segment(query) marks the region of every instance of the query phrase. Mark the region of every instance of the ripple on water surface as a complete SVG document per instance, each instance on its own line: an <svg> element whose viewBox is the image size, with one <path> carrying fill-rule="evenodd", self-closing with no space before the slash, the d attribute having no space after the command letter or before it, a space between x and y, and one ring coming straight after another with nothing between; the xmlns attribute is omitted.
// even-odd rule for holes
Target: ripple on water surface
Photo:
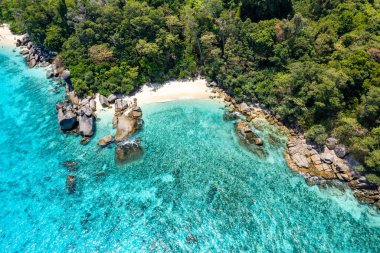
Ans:
<svg viewBox="0 0 380 253"><path fill-rule="evenodd" d="M63 89L58 95L48 92L55 85L44 79L43 70L27 70L18 56L10 50L3 50L0 55L0 143L2 147L0 151L0 246L3 252L163 252L205 252L210 251L232 252L243 251L266 252L380 252L380 217L373 208L358 204L349 190L308 186L302 178L290 172L283 159L283 145L272 146L266 141L264 157L252 153L240 145L234 133L233 123L222 121L222 105L212 101L181 101L143 106L145 127L138 135L142 140L145 152L142 158L130 164L115 165L113 147L99 150L95 143L103 136L114 132L111 127L111 115L100 113L96 137L86 146L80 146L78 137L61 135L57 126L54 105L63 97ZM67 160L79 161L79 168L74 173L78 179L78 190L74 195L68 195L64 188L66 177L69 173L61 164ZM260 134L266 140L273 135L267 125Z"/></svg>

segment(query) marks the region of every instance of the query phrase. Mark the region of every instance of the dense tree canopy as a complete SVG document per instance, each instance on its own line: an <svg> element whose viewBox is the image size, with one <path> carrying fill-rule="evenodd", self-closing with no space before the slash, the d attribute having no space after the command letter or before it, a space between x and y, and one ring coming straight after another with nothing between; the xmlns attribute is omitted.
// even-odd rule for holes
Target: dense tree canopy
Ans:
<svg viewBox="0 0 380 253"><path fill-rule="evenodd" d="M304 130L309 140L322 144L331 134L350 147L351 152L361 161L372 175L380 175L380 62L380 0L315 0L229 0L97 0L1 0L0 18L10 24L15 32L28 32L34 41L47 50L57 51L59 56L72 72L75 91L82 95L98 91L106 95L113 92L129 93L144 82L160 82L170 78L193 77L200 74L216 82L238 100L257 102L269 109L288 124Z"/></svg>

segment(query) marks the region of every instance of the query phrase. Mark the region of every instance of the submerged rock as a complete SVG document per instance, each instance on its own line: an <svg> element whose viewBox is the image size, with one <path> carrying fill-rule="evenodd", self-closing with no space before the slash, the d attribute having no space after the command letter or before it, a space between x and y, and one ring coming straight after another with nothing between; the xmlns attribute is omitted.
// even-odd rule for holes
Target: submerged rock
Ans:
<svg viewBox="0 0 380 253"><path fill-rule="evenodd" d="M239 136L251 144L255 144L259 146L262 146L263 144L263 140L255 133L252 130L245 121L240 121L236 126Z"/></svg>
<svg viewBox="0 0 380 253"><path fill-rule="evenodd" d="M100 140L99 139L98 145L102 147L105 147L111 144L115 141L114 137L112 135L108 135L104 137Z"/></svg>
<svg viewBox="0 0 380 253"><path fill-rule="evenodd" d="M119 142L116 147L115 156L116 161L119 163L123 163L129 161L135 160L143 154L143 150L141 146L141 141L138 139L134 139L136 140Z"/></svg>
<svg viewBox="0 0 380 253"><path fill-rule="evenodd" d="M74 193L76 190L76 177L73 175L68 175L66 181L66 188L70 194Z"/></svg>
<svg viewBox="0 0 380 253"><path fill-rule="evenodd" d="M70 172L73 171L77 170L79 164L77 163L79 162L71 161L66 161L62 163L64 167L66 167Z"/></svg>
<svg viewBox="0 0 380 253"><path fill-rule="evenodd" d="M198 239L195 235L189 234L188 234L186 238L186 242L190 244L194 244L198 243Z"/></svg>
<svg viewBox="0 0 380 253"><path fill-rule="evenodd" d="M239 114L236 112L230 112L226 111L223 115L223 120L226 121L233 121L239 119Z"/></svg>

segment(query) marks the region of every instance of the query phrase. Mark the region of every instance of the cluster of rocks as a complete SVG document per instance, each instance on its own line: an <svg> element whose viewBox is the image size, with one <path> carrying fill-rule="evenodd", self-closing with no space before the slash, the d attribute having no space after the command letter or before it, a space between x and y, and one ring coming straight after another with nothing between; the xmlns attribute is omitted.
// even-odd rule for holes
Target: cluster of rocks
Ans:
<svg viewBox="0 0 380 253"><path fill-rule="evenodd" d="M303 174L304 174L309 183L318 183L318 180L339 180L343 182L347 182L349 187L354 190L355 196L360 200L367 203L374 204L380 207L380 188L371 183L363 176L358 172L354 171L349 162L345 158L348 153L347 148L343 145L338 143L335 138L328 138L322 150L318 152L313 146L308 144L304 136L300 134L291 133L289 137L286 152L286 159L288 164L293 170Z"/></svg>
<svg viewBox="0 0 380 253"><path fill-rule="evenodd" d="M58 114L58 120L61 131L82 134L81 144L85 144L89 142L94 133L95 127L95 120L96 102L94 98L90 96L84 99L80 99L75 95L74 91L68 92L68 98L61 103L56 105L56 107Z"/></svg>
<svg viewBox="0 0 380 253"><path fill-rule="evenodd" d="M50 64L55 58L56 54L54 53L46 52L44 51L33 43L28 35L24 35L21 39L17 39L16 46L17 47L22 47L21 51L20 49L20 55L24 55L24 59L27 64L30 68L32 68L38 65L42 67L46 67L50 65Z"/></svg>
<svg viewBox="0 0 380 253"><path fill-rule="evenodd" d="M143 127L142 113L141 109L137 104L136 98L132 103L121 99L115 99L115 112L113 121L113 125L116 127L116 134L115 138L117 143L116 149L115 156L116 161L121 163L127 161L131 160L136 158L142 154L141 142L138 139L130 140L127 139Z"/></svg>
<svg viewBox="0 0 380 253"><path fill-rule="evenodd" d="M348 149L334 138L328 138L325 145L322 150L318 150L313 146L308 144L304 136L297 131L287 127L277 118L271 115L269 111L263 109L256 105L249 106L245 103L239 104L221 89L213 86L213 93L218 94L212 98L221 98L226 102L227 110L224 116L225 120L234 120L239 119L239 115L245 116L245 121L238 122L236 126L239 136L249 143L253 143L258 145L262 145L258 137L247 123L251 122L255 118L262 118L267 120L269 124L276 126L278 130L288 137L287 148L285 152L285 158L290 168L295 171L303 174L309 183L317 184L323 182L333 182L333 180L338 180L346 183L354 191L354 195L361 201L366 203L373 204L380 208L380 187L370 182L359 172L355 171L351 163L347 161Z"/></svg>
<svg viewBox="0 0 380 253"><path fill-rule="evenodd" d="M238 131L239 136L243 139L249 144L255 144L259 146L261 146L263 145L263 141L253 130L245 121L239 121L236 125L237 133Z"/></svg>
<svg viewBox="0 0 380 253"><path fill-rule="evenodd" d="M100 104L104 107L108 107L112 104L114 104L115 111L114 112L113 125L116 129L116 133L115 137L109 135L102 138L98 143L99 146L104 147L108 146L112 143L116 142L115 157L116 161L120 163L133 160L141 155L143 151L141 145L141 141L138 139L129 139L132 135L142 128L143 124L141 108L137 104L137 100L135 99L132 101L124 99L119 98L115 95L112 94L108 97L100 95L99 100Z"/></svg>

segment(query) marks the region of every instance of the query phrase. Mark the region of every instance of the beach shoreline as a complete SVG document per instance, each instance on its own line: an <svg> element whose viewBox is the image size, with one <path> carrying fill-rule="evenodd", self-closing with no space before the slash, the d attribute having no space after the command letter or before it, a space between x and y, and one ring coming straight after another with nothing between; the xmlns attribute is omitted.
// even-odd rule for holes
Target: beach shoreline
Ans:
<svg viewBox="0 0 380 253"><path fill-rule="evenodd" d="M0 27L0 44L2 47L5 46L10 46L15 47L15 46L17 39L21 39L22 35L16 35L12 33L8 24L1 24Z"/></svg>

